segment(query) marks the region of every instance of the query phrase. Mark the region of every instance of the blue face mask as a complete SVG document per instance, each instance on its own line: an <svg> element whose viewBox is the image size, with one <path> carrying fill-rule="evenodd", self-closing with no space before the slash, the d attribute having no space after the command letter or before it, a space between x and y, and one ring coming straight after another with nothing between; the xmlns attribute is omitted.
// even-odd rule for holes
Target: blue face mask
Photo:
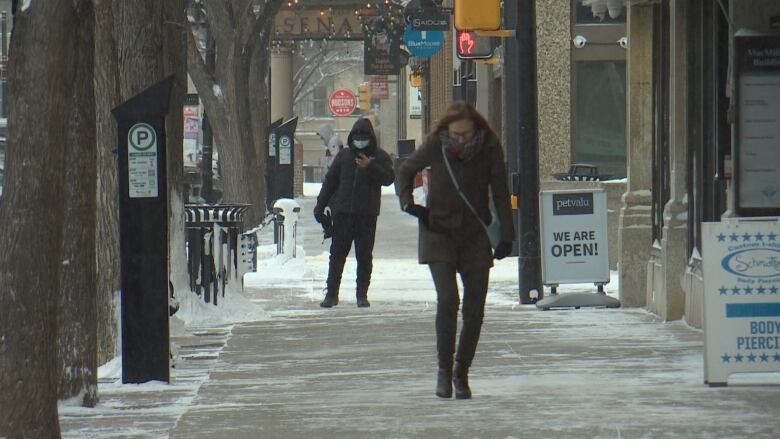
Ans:
<svg viewBox="0 0 780 439"><path fill-rule="evenodd" d="M358 149L362 149L360 150L367 148L370 144L370 140L368 139L353 139L353 145Z"/></svg>

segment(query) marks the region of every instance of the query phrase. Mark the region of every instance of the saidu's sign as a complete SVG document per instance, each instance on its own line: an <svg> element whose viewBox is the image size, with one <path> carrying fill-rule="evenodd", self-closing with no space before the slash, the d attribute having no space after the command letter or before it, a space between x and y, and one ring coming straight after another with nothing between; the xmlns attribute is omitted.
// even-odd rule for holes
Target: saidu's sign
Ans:
<svg viewBox="0 0 780 439"><path fill-rule="evenodd" d="M780 33L760 34L748 31L739 31L734 38L735 55L735 68L737 76L737 120L735 135L735 168L736 208L744 216L780 216L780 156L777 152L780 141Z"/></svg>
<svg viewBox="0 0 780 439"><path fill-rule="evenodd" d="M158 160L157 133L151 125L144 123L137 123L131 127L128 133L128 160L129 198L153 198L158 196Z"/></svg>
<svg viewBox="0 0 780 439"><path fill-rule="evenodd" d="M703 234L705 363L705 382L711 385L726 385L729 374L741 372L780 372L780 218L759 220L739 219L724 220L720 223L703 223Z"/></svg>
<svg viewBox="0 0 780 439"><path fill-rule="evenodd" d="M551 285L574 283L608 283L610 278L608 251L607 208L606 192L602 189L582 191L544 191L540 193L543 258L543 272L544 284Z"/></svg>

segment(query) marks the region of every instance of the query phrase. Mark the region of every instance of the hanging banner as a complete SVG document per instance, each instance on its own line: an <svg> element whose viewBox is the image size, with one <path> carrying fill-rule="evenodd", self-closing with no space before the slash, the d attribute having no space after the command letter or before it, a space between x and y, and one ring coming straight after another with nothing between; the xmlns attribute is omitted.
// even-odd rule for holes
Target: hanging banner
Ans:
<svg viewBox="0 0 780 439"><path fill-rule="evenodd" d="M744 219L733 218L717 223L704 223L702 241L704 288L705 382L711 386L727 385L729 374L740 372L780 372L780 218Z"/></svg>
<svg viewBox="0 0 780 439"><path fill-rule="evenodd" d="M198 157L198 141L200 126L200 121L199 106L195 105L185 105L184 108L183 158L184 162L184 167L197 167Z"/></svg>
<svg viewBox="0 0 780 439"><path fill-rule="evenodd" d="M364 54L364 74L369 75L397 75L401 67L401 51L400 46L403 29L398 26L389 26L386 21L379 18L374 20L365 27Z"/></svg>

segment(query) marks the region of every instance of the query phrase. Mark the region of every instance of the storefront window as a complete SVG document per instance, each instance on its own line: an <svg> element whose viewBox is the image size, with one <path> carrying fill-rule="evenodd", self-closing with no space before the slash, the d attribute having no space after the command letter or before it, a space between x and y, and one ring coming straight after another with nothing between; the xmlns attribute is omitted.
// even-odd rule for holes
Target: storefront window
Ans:
<svg viewBox="0 0 780 439"><path fill-rule="evenodd" d="M618 24L626 22L626 0L574 0L574 16L576 25L603 24Z"/></svg>
<svg viewBox="0 0 780 439"><path fill-rule="evenodd" d="M577 163L585 163L597 166L600 174L606 174L623 179L626 175L626 69L624 61L607 61L603 62L576 62L576 87L575 150L575 159Z"/></svg>

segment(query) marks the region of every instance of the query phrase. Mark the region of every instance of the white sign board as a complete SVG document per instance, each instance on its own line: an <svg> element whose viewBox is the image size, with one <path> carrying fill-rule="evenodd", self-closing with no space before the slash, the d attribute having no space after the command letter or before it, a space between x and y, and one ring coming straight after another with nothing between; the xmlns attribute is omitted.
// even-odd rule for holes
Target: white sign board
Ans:
<svg viewBox="0 0 780 439"><path fill-rule="evenodd" d="M279 154L279 165L290 165L292 162L292 138L286 135L283 135L278 138L279 146L278 144Z"/></svg>
<svg viewBox="0 0 780 439"><path fill-rule="evenodd" d="M602 189L587 190L543 191L540 194L543 271L544 285L552 285L574 283L608 283L610 278L608 251L607 206L606 192Z"/></svg>
<svg viewBox="0 0 780 439"><path fill-rule="evenodd" d="M151 125L144 123L137 123L131 127L128 133L128 154L129 198L153 198L158 197L158 161L157 134Z"/></svg>
<svg viewBox="0 0 780 439"><path fill-rule="evenodd" d="M780 221L776 218L772 220L743 219L703 224L703 247L704 279L705 382L711 385L725 385L730 373L761 372L780 372Z"/></svg>

